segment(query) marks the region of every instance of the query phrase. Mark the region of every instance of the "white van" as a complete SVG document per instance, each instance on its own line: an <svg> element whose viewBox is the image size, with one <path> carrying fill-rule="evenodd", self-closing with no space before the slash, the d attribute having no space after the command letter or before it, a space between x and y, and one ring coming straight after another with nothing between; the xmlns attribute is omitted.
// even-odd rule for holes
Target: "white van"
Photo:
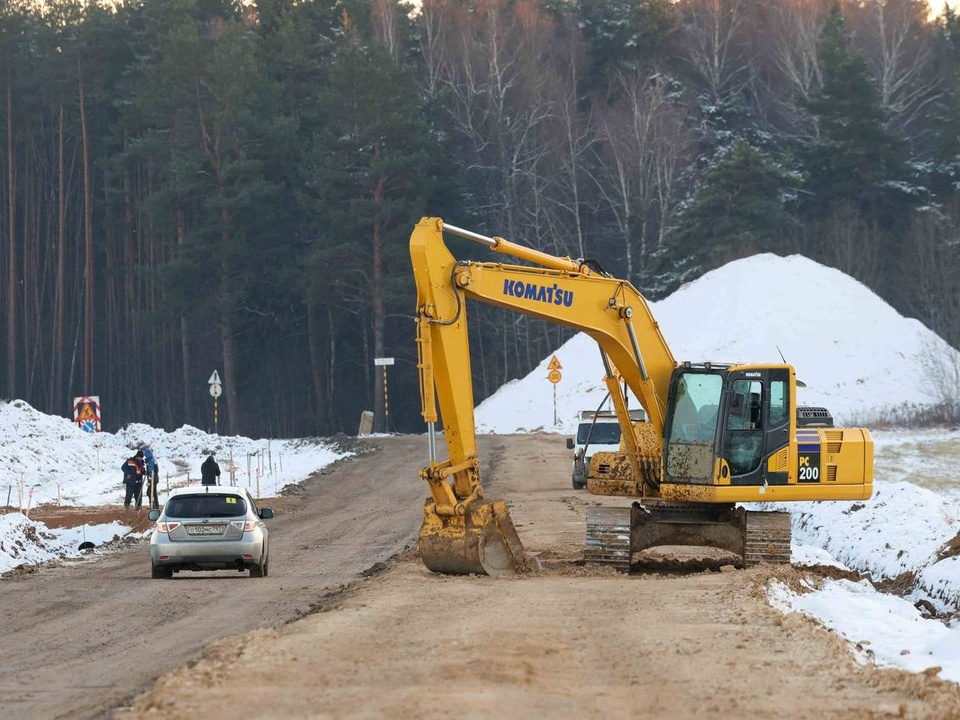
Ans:
<svg viewBox="0 0 960 720"><path fill-rule="evenodd" d="M567 448L574 450L572 482L573 489L582 489L586 486L587 472L592 455L597 452L616 452L620 449L621 429L615 412L608 411L579 411L578 416L578 426L576 438L567 438ZM633 423L647 419L645 412L640 408L629 411Z"/></svg>

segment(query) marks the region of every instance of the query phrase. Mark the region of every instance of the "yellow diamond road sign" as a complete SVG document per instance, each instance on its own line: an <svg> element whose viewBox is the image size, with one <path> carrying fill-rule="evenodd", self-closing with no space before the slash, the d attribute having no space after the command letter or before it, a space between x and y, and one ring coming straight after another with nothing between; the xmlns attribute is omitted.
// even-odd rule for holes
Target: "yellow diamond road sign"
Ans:
<svg viewBox="0 0 960 720"><path fill-rule="evenodd" d="M556 355L553 355L548 365L548 370L552 371L556 370L558 371L563 369Z"/></svg>

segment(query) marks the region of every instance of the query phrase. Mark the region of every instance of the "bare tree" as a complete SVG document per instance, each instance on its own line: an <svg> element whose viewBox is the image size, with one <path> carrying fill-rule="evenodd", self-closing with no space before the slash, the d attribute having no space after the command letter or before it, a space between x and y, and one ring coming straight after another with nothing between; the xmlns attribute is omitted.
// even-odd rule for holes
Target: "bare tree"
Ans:
<svg viewBox="0 0 960 720"><path fill-rule="evenodd" d="M880 286L883 270L883 265L880 255L880 249L883 245L882 232L875 221L863 217L855 205L847 200L842 200L837 203L831 213L818 228L820 254L829 265L857 279L868 287L876 289Z"/></svg>
<svg viewBox="0 0 960 720"><path fill-rule="evenodd" d="M748 24L747 12L748 4L745 0L688 0L683 6L684 21L683 26L684 47L689 61L705 85L713 101L722 101L736 94L753 81L753 71L754 63L744 37Z"/></svg>
<svg viewBox="0 0 960 720"><path fill-rule="evenodd" d="M924 353L924 377L940 401L944 420L950 422L960 421L960 353L956 352L960 345L960 277L955 270L960 264L960 201L955 201L941 213L928 210L915 214L910 230L905 240L908 248L905 272L917 297L920 320L940 337L929 342Z"/></svg>
<svg viewBox="0 0 960 720"><path fill-rule="evenodd" d="M588 251L583 212L588 193L585 183L592 185L590 169L598 141L591 110L577 93L583 82L582 74L587 62L585 48L575 27L570 23L563 35L567 43L558 48L553 64L557 71L550 78L549 91L552 98L550 104L554 111L547 141L551 143L552 149L549 155L558 172L547 175L539 174L537 181L544 185L533 192L535 208L539 211L547 197L557 209L557 213L543 212L552 221L549 235L553 236L555 252L566 252L567 241L571 239L577 258L587 257Z"/></svg>
<svg viewBox="0 0 960 720"><path fill-rule="evenodd" d="M600 190L615 219L623 245L627 273L630 278L643 268L649 256L663 241L668 215L672 208L677 174L691 147L691 136L684 123L682 109L674 105L667 95L669 79L654 73L650 78L620 75L617 80L622 101L602 113L598 122L604 142L602 157L607 180L600 184Z"/></svg>
<svg viewBox="0 0 960 720"><path fill-rule="evenodd" d="M552 114L546 91L546 79L549 75L549 44L553 36L553 22L530 0L509 4L499 0L487 0L475 5L470 13L441 5L423 11L432 23L441 11L444 24L430 49L434 75L451 93L454 125L461 139L467 143L476 160L468 171L481 190L474 196L483 204L473 209L501 234L518 237L525 225L521 220L527 196L523 185L548 152L540 134L541 126Z"/></svg>
<svg viewBox="0 0 960 720"><path fill-rule="evenodd" d="M819 39L828 14L828 0L793 0L789 2L770 1L769 6L772 10L771 35L775 64L781 73L790 96L806 102L821 85L822 81L818 52Z"/></svg>
<svg viewBox="0 0 960 720"><path fill-rule="evenodd" d="M425 66L425 78L426 91L430 97L435 97L442 85L444 77L450 77L451 71L448 66L447 53L450 47L446 34L446 28L455 24L455 18L458 13L457 8L453 7L450 0L423 0L420 6L419 24L420 31L419 35L421 52Z"/></svg>
<svg viewBox="0 0 960 720"><path fill-rule="evenodd" d="M933 39L930 25L926 20L929 9L925 0L873 0L867 3L849 2L845 9L848 25L854 30L853 37L857 46L865 55L876 80L882 106L889 113L889 124L901 130L915 120L928 104L938 97L939 78L931 68Z"/></svg>
<svg viewBox="0 0 960 720"><path fill-rule="evenodd" d="M373 0L371 7L371 17L375 35L380 42L387 48L390 54L395 60L399 58L400 38L400 18L401 6L393 0Z"/></svg>
<svg viewBox="0 0 960 720"><path fill-rule="evenodd" d="M922 321L955 347L960 347L960 277L956 270L960 265L960 201L954 201L942 214L929 210L915 214L910 230L905 239L907 249L905 271L918 302Z"/></svg>

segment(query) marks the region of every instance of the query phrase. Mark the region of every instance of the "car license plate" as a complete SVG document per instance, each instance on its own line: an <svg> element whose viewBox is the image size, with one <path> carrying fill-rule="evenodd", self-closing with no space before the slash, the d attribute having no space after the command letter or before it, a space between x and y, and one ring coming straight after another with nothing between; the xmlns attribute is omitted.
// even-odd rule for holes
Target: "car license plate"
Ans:
<svg viewBox="0 0 960 720"><path fill-rule="evenodd" d="M196 525L188 526L187 530L189 535L213 535L222 534L224 529L224 525L218 525Z"/></svg>

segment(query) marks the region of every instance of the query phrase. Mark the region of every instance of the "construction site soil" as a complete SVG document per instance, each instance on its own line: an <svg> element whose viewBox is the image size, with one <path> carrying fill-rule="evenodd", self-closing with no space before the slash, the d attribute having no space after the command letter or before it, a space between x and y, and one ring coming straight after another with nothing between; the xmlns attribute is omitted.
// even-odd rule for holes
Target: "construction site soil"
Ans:
<svg viewBox="0 0 960 720"><path fill-rule="evenodd" d="M416 556L415 539L425 489L416 474L426 455L425 437L371 438L363 452L330 468L283 497L264 501L278 512L272 523L271 576L261 580L216 573L181 574L170 580L150 580L145 540L124 544L87 562L6 575L0 587L5 633L5 678L0 684L0 714L12 717L206 718L527 718L531 717L768 718L960 718L960 688L929 671L919 674L876 668L840 638L799 613L784 615L767 604L764 587L775 578L796 589L832 570L763 565L745 570L629 574L583 562L586 507L620 501L591 496L570 486L570 454L556 435L483 436L481 452L487 496L506 499L521 539L542 567L536 572L511 577L443 576L430 573ZM128 608L153 618L114 635L103 622L96 641L86 612L98 602L50 602L44 595L71 583L83 594L99 589L104 614ZM127 517L121 508L40 508L32 515L55 527ZM55 618L47 673L27 654L37 646L35 615L9 607L15 601ZM87 642L95 648L123 642L126 650L88 655L87 684L79 680L75 645ZM53 694L31 687L57 677L62 688ZM144 632L144 643L125 641L130 632Z"/></svg>

